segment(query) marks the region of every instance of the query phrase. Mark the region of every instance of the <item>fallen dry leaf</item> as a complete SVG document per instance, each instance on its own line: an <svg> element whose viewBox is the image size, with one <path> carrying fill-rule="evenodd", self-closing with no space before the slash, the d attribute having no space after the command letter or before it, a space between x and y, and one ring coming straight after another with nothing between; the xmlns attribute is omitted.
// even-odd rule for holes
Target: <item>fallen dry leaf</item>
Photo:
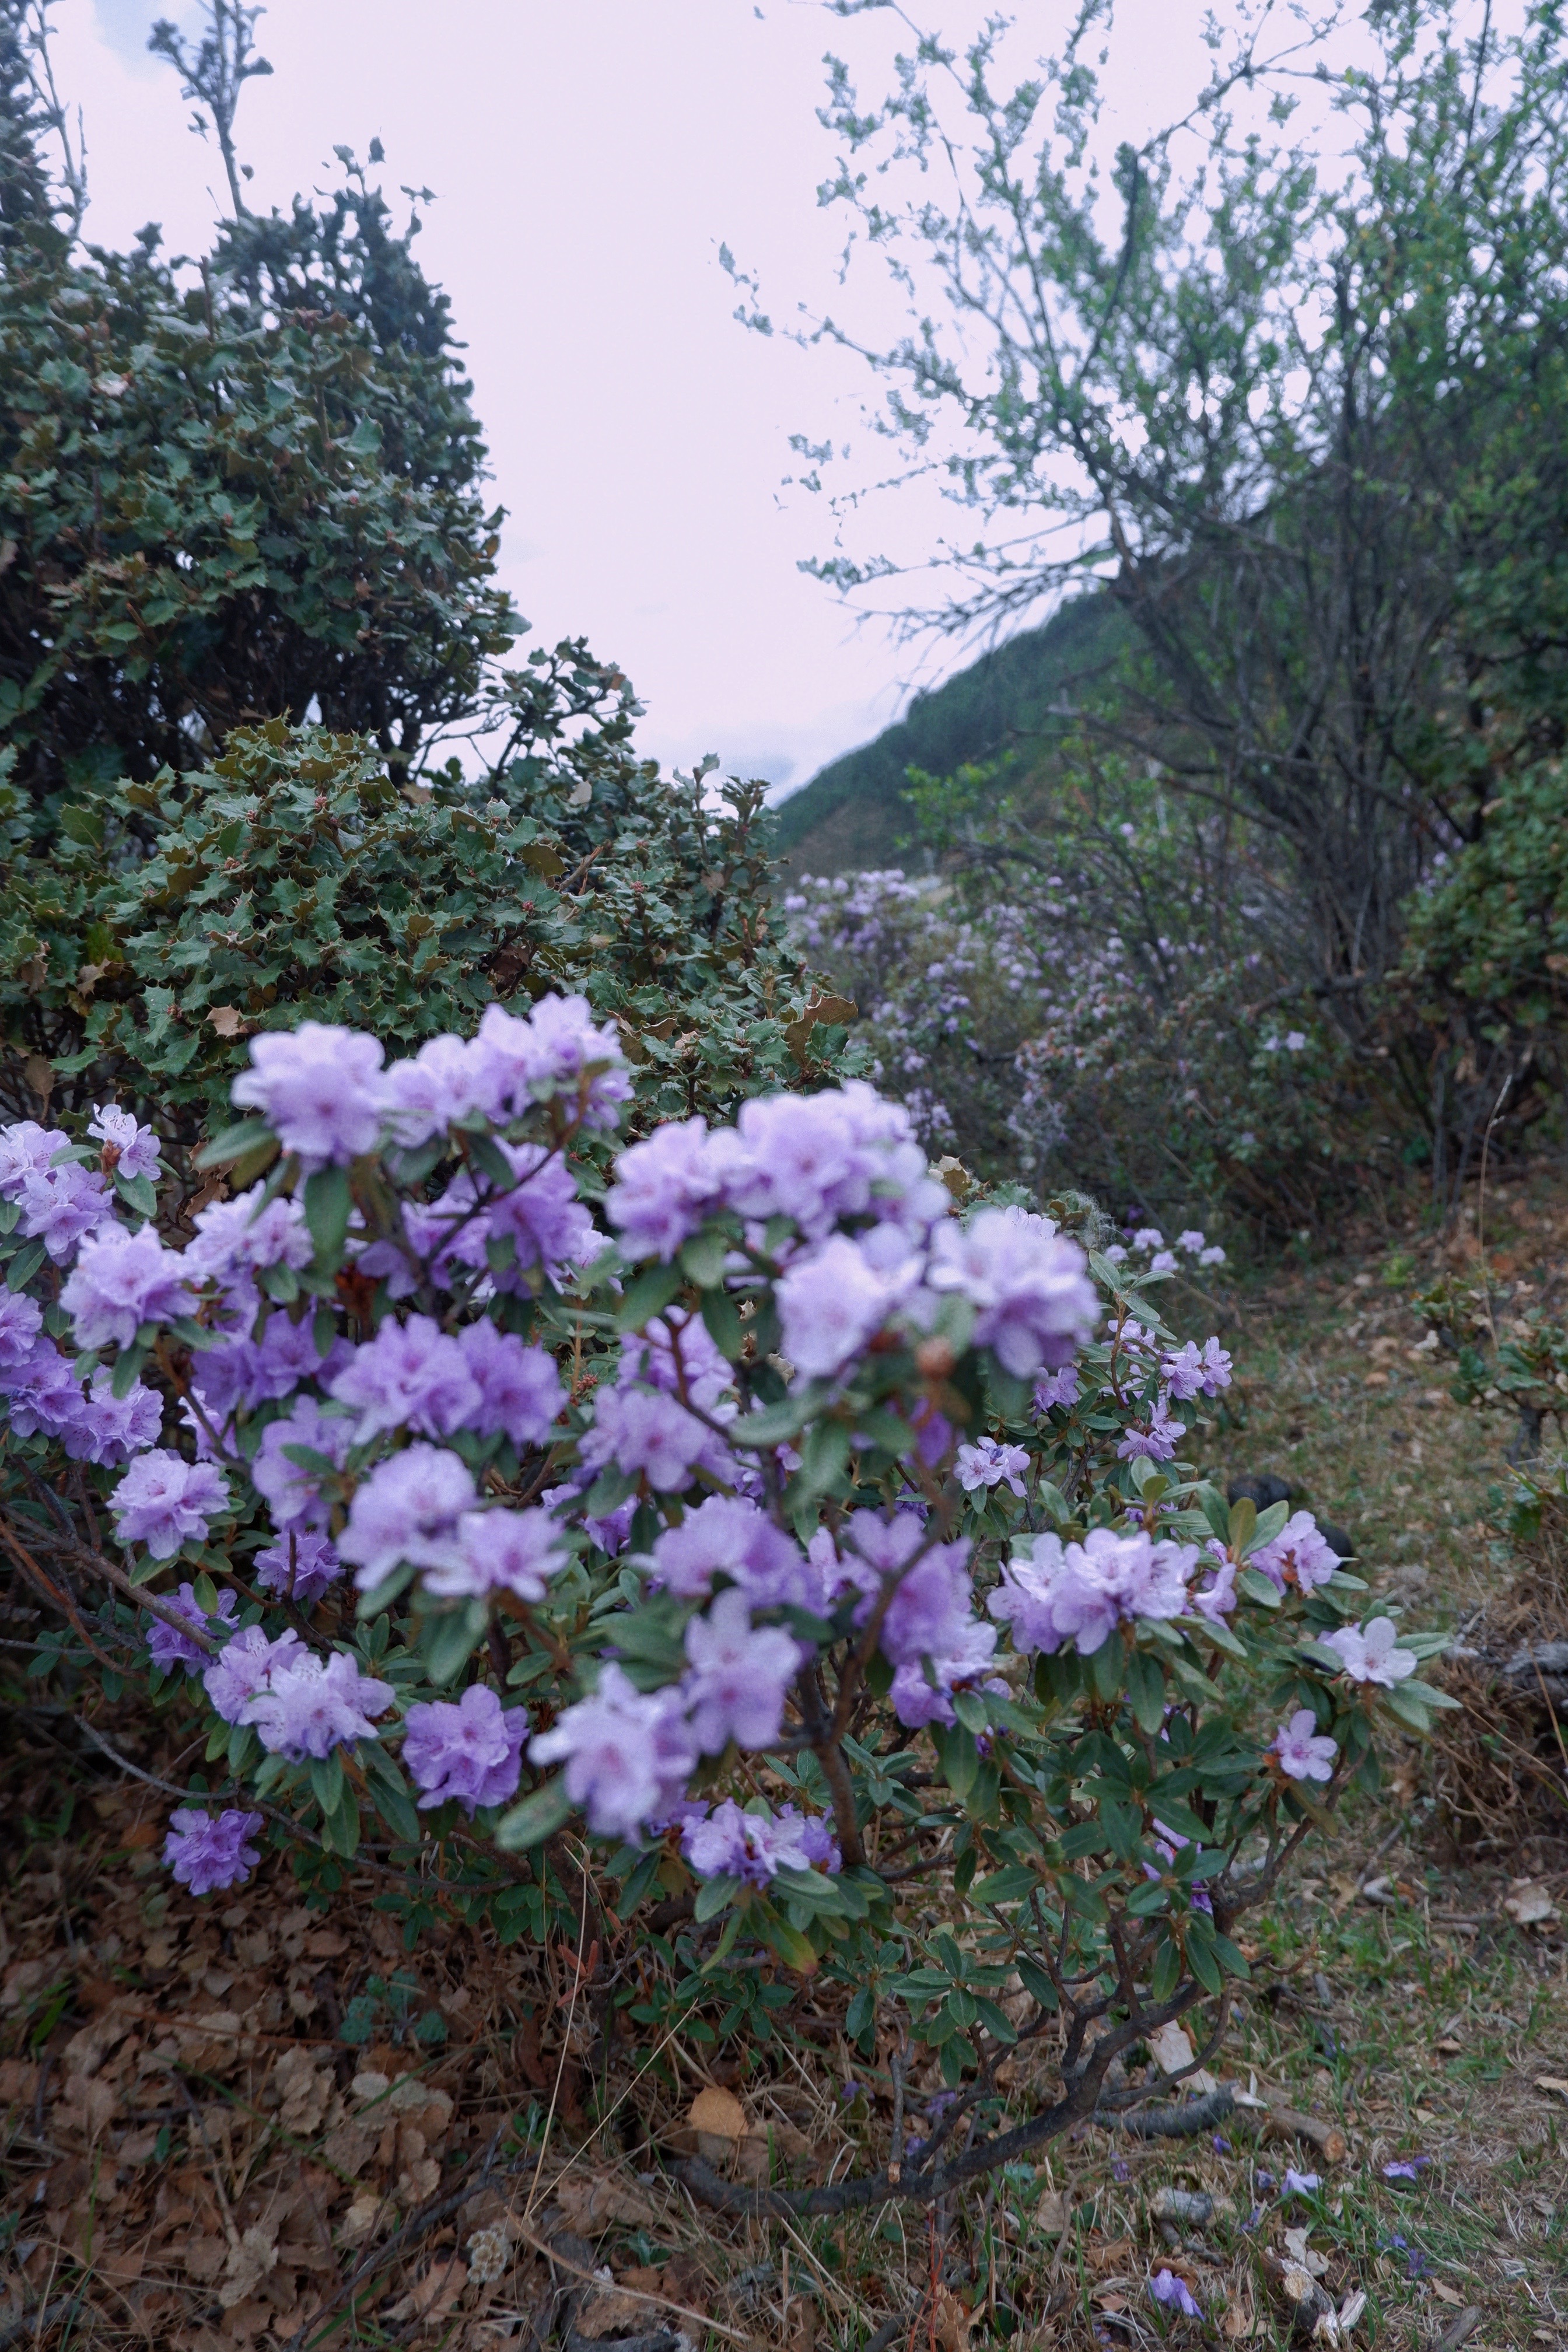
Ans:
<svg viewBox="0 0 1568 2352"><path fill-rule="evenodd" d="M649 2315L649 2305L638 2294L619 2290L607 2265L597 2272L595 2287L585 2292L576 2315L574 2331L577 2337L589 2341L641 2329Z"/></svg>
<svg viewBox="0 0 1568 2352"><path fill-rule="evenodd" d="M435 2326L445 2320L467 2284L468 2273L461 2259L454 2257L434 2263L428 2273L411 2289L410 2300L414 2314L421 2317L426 2326Z"/></svg>
<svg viewBox="0 0 1568 2352"><path fill-rule="evenodd" d="M1153 2059L1164 2074L1173 2074L1192 2066L1195 2053L1191 2040L1180 2024L1173 2021L1166 2023L1147 2038L1147 2045ZM1184 2076L1185 2085L1201 2094L1206 2094L1217 2088L1216 2081L1205 2068Z"/></svg>
<svg viewBox="0 0 1568 2352"><path fill-rule="evenodd" d="M748 2121L743 2105L732 2092L714 2086L708 2086L698 2094L689 2109L689 2121L698 2133L737 2142L747 2132Z"/></svg>
<svg viewBox="0 0 1568 2352"><path fill-rule="evenodd" d="M236 1006L226 1004L213 1007L206 1015L206 1022L219 1037L226 1038L238 1036L246 1033L246 1025L243 1016Z"/></svg>
<svg viewBox="0 0 1568 2352"><path fill-rule="evenodd" d="M1539 2091L1568 2099L1568 2079L1549 2075L1534 2078L1534 2087Z"/></svg>
<svg viewBox="0 0 1568 2352"><path fill-rule="evenodd" d="M1443 2282L1436 2280L1433 2284L1433 2292L1437 2298L1446 2304L1455 2307L1463 2307L1467 2300L1464 2295Z"/></svg>
<svg viewBox="0 0 1568 2352"><path fill-rule="evenodd" d="M570 2228L580 2235L595 2235L610 2227L645 2228L657 2226L657 2216L651 2203L609 2176L566 2173L554 2185L553 2197Z"/></svg>
<svg viewBox="0 0 1568 2352"><path fill-rule="evenodd" d="M1559 1915L1550 1892L1544 1885L1527 1881L1515 1883L1513 1891L1504 1900L1502 1907L1521 1927L1542 1925L1555 1921Z"/></svg>
<svg viewBox="0 0 1568 2352"><path fill-rule="evenodd" d="M929 2324L942 2352L969 2352L973 2315L968 2307L947 2286L939 2284L936 2289L934 2305Z"/></svg>

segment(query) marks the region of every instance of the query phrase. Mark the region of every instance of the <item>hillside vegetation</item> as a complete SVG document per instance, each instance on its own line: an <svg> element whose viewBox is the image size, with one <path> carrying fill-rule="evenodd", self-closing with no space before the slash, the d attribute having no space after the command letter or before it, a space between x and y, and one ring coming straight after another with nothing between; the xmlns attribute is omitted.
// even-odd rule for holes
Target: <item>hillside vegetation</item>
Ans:
<svg viewBox="0 0 1568 2352"><path fill-rule="evenodd" d="M1126 624L1108 600L1089 594L1067 602L1044 625L1005 639L938 688L915 696L905 717L868 743L831 762L778 807L775 843L786 872L833 875L886 866L909 858L916 824L904 798L911 768L937 775L1012 755L1029 762L1060 740L1065 727L1064 703L1075 704L1085 690L1102 682L1127 640Z"/></svg>

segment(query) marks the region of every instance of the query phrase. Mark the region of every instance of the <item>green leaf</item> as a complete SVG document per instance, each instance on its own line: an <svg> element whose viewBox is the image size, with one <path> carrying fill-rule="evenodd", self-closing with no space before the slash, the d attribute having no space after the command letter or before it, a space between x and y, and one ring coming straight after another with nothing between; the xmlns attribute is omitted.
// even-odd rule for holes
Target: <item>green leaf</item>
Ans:
<svg viewBox="0 0 1568 2352"><path fill-rule="evenodd" d="M1158 1733L1163 1721L1166 1690L1165 1678L1156 1659L1145 1653L1136 1651L1127 1659L1126 1687L1135 1717L1141 1728L1152 1738Z"/></svg>
<svg viewBox="0 0 1568 2352"><path fill-rule="evenodd" d="M1259 1605L1271 1610L1277 1610L1282 1605L1282 1596L1279 1588L1262 1571L1245 1566L1238 1571L1236 1580L1236 1589Z"/></svg>
<svg viewBox="0 0 1568 2352"><path fill-rule="evenodd" d="M731 1245L722 1233L708 1230L691 1236L680 1246L679 1262L687 1276L702 1290L715 1289L721 1284Z"/></svg>
<svg viewBox="0 0 1568 2352"><path fill-rule="evenodd" d="M352 1789L345 1784L340 1802L334 1811L324 1819L322 1826L322 1842L329 1851L345 1857L352 1857L357 1850L360 1840L361 1827L357 1800Z"/></svg>
<svg viewBox="0 0 1568 2352"><path fill-rule="evenodd" d="M276 1151L279 1147L267 1120L252 1117L226 1129L197 1153L195 1166L203 1171L220 1169L268 1145Z"/></svg>
<svg viewBox="0 0 1568 2352"><path fill-rule="evenodd" d="M616 1328L625 1332L641 1328L672 1302L683 1286L684 1277L679 1266L656 1264L646 1268L627 1285L616 1311Z"/></svg>
<svg viewBox="0 0 1568 2352"><path fill-rule="evenodd" d="M20 1292L37 1273L43 1263L46 1254L45 1243L39 1238L25 1243L9 1263L6 1275L6 1286L13 1293Z"/></svg>
<svg viewBox="0 0 1568 2352"><path fill-rule="evenodd" d="M560 1777L528 1795L500 1818L494 1832L496 1844L506 1852L523 1852L551 1836L570 1818L574 1808Z"/></svg>
<svg viewBox="0 0 1568 2352"><path fill-rule="evenodd" d="M430 1680L438 1686L449 1685L485 1638L489 1616L484 1601L471 1600L427 1617L422 1629L421 1648Z"/></svg>
<svg viewBox="0 0 1568 2352"><path fill-rule="evenodd" d="M117 1358L110 1383L110 1393L117 1401L128 1396L138 1380L146 1358L146 1350L138 1345L121 1350Z"/></svg>
<svg viewBox="0 0 1568 2352"><path fill-rule="evenodd" d="M764 1940L785 1965L798 1974L811 1975L818 1965L816 1953L806 1937L774 1913L769 1905L756 1906L752 1916L754 1924Z"/></svg>
<svg viewBox="0 0 1568 2352"><path fill-rule="evenodd" d="M738 1360L742 1351L745 1331L735 1300L727 1293L715 1289L706 1289L701 1299L702 1319L710 1336L723 1357L731 1362Z"/></svg>
<svg viewBox="0 0 1568 2352"><path fill-rule="evenodd" d="M353 1204L347 1169L334 1164L317 1171L307 1179L304 1190L305 1216L315 1252L316 1265L325 1272L334 1272L341 1262Z"/></svg>
<svg viewBox="0 0 1568 2352"><path fill-rule="evenodd" d="M721 1874L704 1881L698 1888L694 1902L693 1917L697 1925L706 1924L732 1904L742 1889L743 1881L728 1874Z"/></svg>
<svg viewBox="0 0 1568 2352"><path fill-rule="evenodd" d="M156 1212L156 1192L153 1180L144 1175L129 1178L121 1175L117 1169L114 1178L115 1191L123 1201L144 1218L151 1218Z"/></svg>

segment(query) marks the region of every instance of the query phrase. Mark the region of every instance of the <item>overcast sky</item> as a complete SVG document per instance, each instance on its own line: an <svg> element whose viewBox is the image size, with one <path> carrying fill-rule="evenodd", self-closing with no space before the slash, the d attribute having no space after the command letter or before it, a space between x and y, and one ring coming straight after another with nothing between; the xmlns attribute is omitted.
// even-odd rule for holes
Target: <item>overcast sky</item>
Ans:
<svg viewBox="0 0 1568 2352"><path fill-rule="evenodd" d="M450 292L507 520L500 568L539 637L579 634L626 667L647 703L646 747L680 765L713 750L728 768L794 784L897 716L911 680L931 683L952 656L894 645L879 624L855 625L831 593L795 568L830 538L821 502L780 486L793 466L788 434L851 436L866 381L858 362L748 334L731 320L737 294L718 263L721 241L760 273L774 315L832 299L840 222L815 201L832 148L817 120L824 49L887 51L887 17L838 23L811 0L271 0L258 34L276 74L246 89L237 133L258 210L332 181L332 145L384 142L387 192L405 182L437 192L418 248L426 271ZM58 77L86 119L92 241L119 246L153 218L175 253L205 248L222 181L216 149L190 135L175 74L144 48L154 0L57 0ZM1197 59L1198 0L1124 0L1138 109L1162 118ZM1042 48L1056 42L1069 0L1034 0L1018 13ZM938 509L916 493L897 518L907 546L935 538ZM984 9L952 0L938 21L959 36ZM162 4L188 25L195 7Z"/></svg>

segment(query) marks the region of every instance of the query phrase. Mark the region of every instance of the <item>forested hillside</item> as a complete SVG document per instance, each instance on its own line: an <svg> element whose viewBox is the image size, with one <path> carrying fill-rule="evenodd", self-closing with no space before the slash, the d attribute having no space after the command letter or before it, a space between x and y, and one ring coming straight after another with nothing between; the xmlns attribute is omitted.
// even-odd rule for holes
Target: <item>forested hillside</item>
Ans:
<svg viewBox="0 0 1568 2352"><path fill-rule="evenodd" d="M940 776L1014 752L1026 761L1062 736L1064 699L1072 705L1087 688L1100 687L1127 638L1125 625L1110 601L1092 594L1068 601L1046 624L1003 640L940 687L914 698L905 717L866 745L833 761L782 804L777 813L776 843L786 871L830 875L898 863L915 827L903 796L911 767Z"/></svg>

